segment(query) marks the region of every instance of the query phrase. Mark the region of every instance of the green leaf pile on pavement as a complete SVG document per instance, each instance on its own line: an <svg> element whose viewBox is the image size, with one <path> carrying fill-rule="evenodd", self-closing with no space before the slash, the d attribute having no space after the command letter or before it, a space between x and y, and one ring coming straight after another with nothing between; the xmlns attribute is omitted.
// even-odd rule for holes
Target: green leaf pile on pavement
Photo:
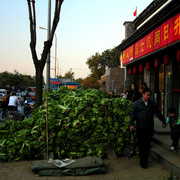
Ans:
<svg viewBox="0 0 180 180"><path fill-rule="evenodd" d="M106 157L106 152L108 145L108 141L115 151L117 155L122 155L129 136L129 132L128 128L129 124L129 115L131 107L131 103L127 100L121 97L115 98L109 98L109 94L94 89L82 90L79 89L73 90L62 87L57 90L44 95L44 103L37 109L33 113L32 118L21 121L7 120L4 124L0 126L0 161L8 161L26 159L41 159L44 152L46 152L46 110L45 95L48 95L48 107L49 151L54 153L55 158L80 158L86 156L93 156ZM105 116L105 104L107 108L107 120Z"/></svg>

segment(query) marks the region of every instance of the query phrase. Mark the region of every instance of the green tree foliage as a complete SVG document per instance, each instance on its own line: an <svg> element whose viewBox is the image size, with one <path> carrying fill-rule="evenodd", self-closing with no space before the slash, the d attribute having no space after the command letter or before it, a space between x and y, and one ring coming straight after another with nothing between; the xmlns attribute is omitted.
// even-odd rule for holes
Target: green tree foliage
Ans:
<svg viewBox="0 0 180 180"><path fill-rule="evenodd" d="M80 83L83 84L83 88L86 89L91 88L95 89L99 89L99 87L100 87L98 82L96 78L95 78L91 75L87 77L83 79L84 80Z"/></svg>
<svg viewBox="0 0 180 180"><path fill-rule="evenodd" d="M120 66L120 62L119 59L120 53L117 48L112 48L114 49L108 49L103 52L102 53L102 54L97 53L89 58L88 59L86 63L91 71L91 76L96 79L98 80L105 72L105 68L108 67L108 68L113 67L118 67Z"/></svg>
<svg viewBox="0 0 180 180"><path fill-rule="evenodd" d="M82 78L79 78L74 81L81 84L83 80Z"/></svg>
<svg viewBox="0 0 180 180"><path fill-rule="evenodd" d="M61 75L58 75L55 77L59 79L62 78L64 77Z"/></svg>
<svg viewBox="0 0 180 180"><path fill-rule="evenodd" d="M0 73L0 77L1 87L5 88L7 86L23 87L35 86L35 76L25 75L21 74L17 71L15 69L14 74L12 73L7 72L7 71Z"/></svg>
<svg viewBox="0 0 180 180"><path fill-rule="evenodd" d="M71 70L67 72L66 72L64 77L67 78L74 78L74 72L71 72Z"/></svg>

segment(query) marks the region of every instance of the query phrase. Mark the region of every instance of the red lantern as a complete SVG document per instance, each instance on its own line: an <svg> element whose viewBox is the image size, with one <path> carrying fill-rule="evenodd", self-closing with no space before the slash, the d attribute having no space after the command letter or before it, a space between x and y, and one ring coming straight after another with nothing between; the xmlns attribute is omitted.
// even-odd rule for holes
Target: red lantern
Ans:
<svg viewBox="0 0 180 180"><path fill-rule="evenodd" d="M129 68L128 70L128 74L131 75L133 74L132 69L133 68Z"/></svg>
<svg viewBox="0 0 180 180"><path fill-rule="evenodd" d="M180 62L180 50L178 50L177 53L177 61Z"/></svg>
<svg viewBox="0 0 180 180"><path fill-rule="evenodd" d="M149 71L151 70L151 65L149 61L147 61L146 64L146 70Z"/></svg>
<svg viewBox="0 0 180 180"><path fill-rule="evenodd" d="M156 58L154 61L154 67L157 68L159 67L159 60Z"/></svg>
<svg viewBox="0 0 180 180"><path fill-rule="evenodd" d="M144 68L143 70L143 65L141 63L139 66L139 72L143 72Z"/></svg>
<svg viewBox="0 0 180 180"><path fill-rule="evenodd" d="M135 65L133 68L133 73L136 74L137 74L137 67Z"/></svg>
<svg viewBox="0 0 180 180"><path fill-rule="evenodd" d="M164 58L164 63L165 65L169 65L170 62L169 59L168 55L165 55Z"/></svg>

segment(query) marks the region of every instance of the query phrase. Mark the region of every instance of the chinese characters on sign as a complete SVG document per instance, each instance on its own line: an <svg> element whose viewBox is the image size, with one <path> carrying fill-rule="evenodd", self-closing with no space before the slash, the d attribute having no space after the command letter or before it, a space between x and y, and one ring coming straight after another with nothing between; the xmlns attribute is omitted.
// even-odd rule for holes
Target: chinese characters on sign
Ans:
<svg viewBox="0 0 180 180"><path fill-rule="evenodd" d="M129 62L145 55L156 50L166 46L175 41L180 40L180 13L175 16L171 18L165 22L160 26L144 37L134 44L130 46L130 47L123 51L123 64L125 64Z"/></svg>
<svg viewBox="0 0 180 180"><path fill-rule="evenodd" d="M131 46L124 51L123 52L123 64L127 63L128 62L133 60L134 58L134 45Z"/></svg>

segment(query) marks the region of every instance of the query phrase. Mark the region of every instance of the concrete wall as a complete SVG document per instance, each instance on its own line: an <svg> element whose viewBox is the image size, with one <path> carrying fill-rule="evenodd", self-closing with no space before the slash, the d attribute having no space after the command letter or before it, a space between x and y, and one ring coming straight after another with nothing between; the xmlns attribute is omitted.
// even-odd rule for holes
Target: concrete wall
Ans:
<svg viewBox="0 0 180 180"><path fill-rule="evenodd" d="M106 77L101 83L101 87L100 89L102 90L104 88L106 92L114 91L114 93L122 93L124 89L124 68L108 68L106 71L105 75L103 77L105 76Z"/></svg>

